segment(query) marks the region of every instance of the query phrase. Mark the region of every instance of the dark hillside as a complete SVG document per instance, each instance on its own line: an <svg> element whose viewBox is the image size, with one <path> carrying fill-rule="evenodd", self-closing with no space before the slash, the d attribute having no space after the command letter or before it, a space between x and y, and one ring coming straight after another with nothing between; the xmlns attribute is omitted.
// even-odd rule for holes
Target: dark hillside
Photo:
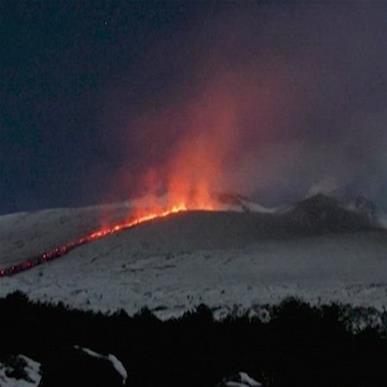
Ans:
<svg viewBox="0 0 387 387"><path fill-rule="evenodd" d="M222 321L215 321L211 310L204 306L179 318L162 322L146 310L131 318L124 312L108 315L67 309L64 305L50 305L30 302L22 293L16 293L0 300L2 336L0 351L0 358L22 353L42 363L43 374L54 374L57 379L55 386L62 386L63 372L69 377L76 367L70 367L76 360L63 362L62 353L75 345L87 347L103 354L113 354L122 361L128 373L127 386L214 386L226 376L243 370L266 386L280 387L291 386L304 387L336 386L360 387L387 386L387 374L384 369L387 359L387 341L382 329L371 328L355 333L348 329L348 307L337 305L314 307L297 300L289 299L276 306L268 307L272 319L265 323L256 318L240 317L230 317ZM92 387L98 385L93 379L98 377L97 369L87 375ZM80 380L74 372L74 386ZM385 321L385 314L380 314L381 319Z"/></svg>

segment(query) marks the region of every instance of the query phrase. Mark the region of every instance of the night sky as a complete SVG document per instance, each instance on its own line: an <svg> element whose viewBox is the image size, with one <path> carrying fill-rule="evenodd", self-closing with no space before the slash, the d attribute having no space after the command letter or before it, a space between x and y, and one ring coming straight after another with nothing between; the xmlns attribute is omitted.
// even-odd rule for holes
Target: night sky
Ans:
<svg viewBox="0 0 387 387"><path fill-rule="evenodd" d="M383 1L355 2L215 1L202 2L42 1L0 1L0 213L64 206L80 206L127 199L141 191L142 178L148 171L161 169L187 132L194 138L195 125L201 125L199 132L206 132L206 124L217 126L216 136L222 137L221 125L225 124L224 137L233 135L233 144L223 156L224 174L220 189L249 194L266 204L299 199L311 192L326 191L349 195L363 194L383 206L387 205L386 167L387 161L387 3ZM208 144L209 151L217 147L216 140ZM232 109L232 124L225 119Z"/></svg>

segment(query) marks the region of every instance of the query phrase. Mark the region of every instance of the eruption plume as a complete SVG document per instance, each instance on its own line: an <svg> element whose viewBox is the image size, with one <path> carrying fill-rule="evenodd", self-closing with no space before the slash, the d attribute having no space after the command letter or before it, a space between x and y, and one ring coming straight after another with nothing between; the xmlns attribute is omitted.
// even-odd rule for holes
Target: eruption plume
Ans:
<svg viewBox="0 0 387 387"><path fill-rule="evenodd" d="M223 208L216 195L225 185L225 170L229 160L237 146L239 139L238 125L235 107L235 102L229 89L223 85L212 89L203 95L195 102L181 108L184 119L181 132L177 131L176 135L179 137L170 148L166 158L156 166L150 167L139 180L140 191L144 193L135 207L131 209L130 214L136 218L146 217L150 214L158 215L187 210L218 210ZM170 125L178 125L175 119L171 119Z"/></svg>

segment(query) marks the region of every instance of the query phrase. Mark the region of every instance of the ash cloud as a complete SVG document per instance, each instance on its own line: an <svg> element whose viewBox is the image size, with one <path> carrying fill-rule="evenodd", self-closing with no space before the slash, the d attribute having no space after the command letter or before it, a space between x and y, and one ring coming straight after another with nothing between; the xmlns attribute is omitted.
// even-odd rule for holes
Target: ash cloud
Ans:
<svg viewBox="0 0 387 387"><path fill-rule="evenodd" d="M385 22L387 7L382 3L354 3L337 4L329 3L308 5L297 3L292 5L260 3L249 3L244 7L215 4L200 15L180 36L161 42L157 48L146 53L142 59L145 69L155 80L166 75L170 77L164 90L159 92L159 99L145 104L138 115L128 114L124 127L129 135L128 140L144 151L150 163L141 160L143 171L152 170L160 174L174 149L187 139L191 141L205 133L213 133L200 144L209 152L218 153L226 138L230 138L225 149L220 152L221 172L216 186L220 189L245 193L267 202L275 202L300 199L326 182L334 182L334 191L346 195L364 194L377 201L385 201L386 186L385 179L387 132L387 114L386 110L387 28ZM151 63L160 63L156 70Z"/></svg>
<svg viewBox="0 0 387 387"><path fill-rule="evenodd" d="M387 139L387 23L387 5L383 2L300 2L270 1L222 2L117 2L103 6L85 2L77 8L65 4L24 7L4 7L3 61L0 65L2 111L0 115L0 155L2 178L0 182L0 212L59 206L71 206L124 200L145 192L149 189L163 191L175 166L181 164L191 145L200 161L195 180L200 180L202 169L216 190L231 191L249 195L264 203L273 204L301 199L324 182L335 181L335 193L346 195L362 194L387 207L387 186L385 178ZM183 176L192 175L185 167Z"/></svg>

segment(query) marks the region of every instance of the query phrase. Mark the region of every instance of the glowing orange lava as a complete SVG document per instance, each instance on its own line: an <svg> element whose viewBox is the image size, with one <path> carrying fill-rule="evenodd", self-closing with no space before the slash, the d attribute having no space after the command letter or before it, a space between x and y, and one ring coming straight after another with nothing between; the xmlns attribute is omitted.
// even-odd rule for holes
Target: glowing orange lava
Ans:
<svg viewBox="0 0 387 387"><path fill-rule="evenodd" d="M142 192L146 192L140 203L134 203L130 208L126 220L119 222L109 220L108 214L102 222L104 226L80 238L44 252L38 256L30 258L21 263L0 270L0 277L9 276L28 269L40 264L60 257L80 246L158 218L164 218L170 215L192 210L213 211L223 209L213 192L218 191L223 187L225 176L225 170L233 169L224 167L228 158L235 148L239 136L237 119L235 108L234 93L226 87L225 82L219 82L204 91L202 96L178 110L182 112L184 121L173 123L173 117L167 121L165 125L184 128L173 144L164 144L168 149L168 156L162 164L150 169L140 182ZM163 133L163 124L159 125L159 120L155 120L157 127L157 133Z"/></svg>
<svg viewBox="0 0 387 387"><path fill-rule="evenodd" d="M164 218L170 215L188 211L200 210L203 211L214 211L221 208L220 207L216 200L209 194L207 202L194 201L188 204L183 200L174 204L168 204L167 209L160 204L160 199L154 198L146 198L147 207L146 209L136 208L133 209L130 219L121 223L106 226L80 239L79 242L83 244L83 243L102 238L108 235L122 231L159 218ZM167 198L168 203L171 198Z"/></svg>
<svg viewBox="0 0 387 387"><path fill-rule="evenodd" d="M158 211L145 213L143 215L139 215L128 221L108 227L102 228L102 229L92 233L85 237L88 241L92 240L99 239L109 234L112 234L138 225L158 218L163 218L180 212L187 211L187 208L183 205L176 205L169 209L159 212Z"/></svg>
<svg viewBox="0 0 387 387"><path fill-rule="evenodd" d="M20 263L4 268L0 268L0 277L12 276L13 275L32 268L45 262L47 262L63 256L70 252L71 250L91 242L96 241L105 237L150 221L159 218L163 218L180 212L187 211L186 207L182 205L177 205L161 212L149 212L122 223L116 224L109 227L105 227L78 239L45 252L38 256L26 260Z"/></svg>

